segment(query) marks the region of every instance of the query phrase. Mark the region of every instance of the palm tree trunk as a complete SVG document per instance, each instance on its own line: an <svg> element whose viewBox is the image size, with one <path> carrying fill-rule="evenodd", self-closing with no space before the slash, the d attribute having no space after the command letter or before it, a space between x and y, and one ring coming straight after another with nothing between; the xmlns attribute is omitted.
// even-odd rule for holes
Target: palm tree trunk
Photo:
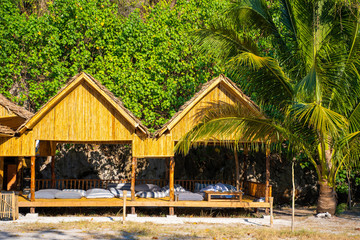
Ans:
<svg viewBox="0 0 360 240"><path fill-rule="evenodd" d="M329 186L327 182L328 181L321 181L319 182L320 188L318 201L317 208L317 213L322 213L327 212L333 215L335 214L337 202L336 196L334 188Z"/></svg>

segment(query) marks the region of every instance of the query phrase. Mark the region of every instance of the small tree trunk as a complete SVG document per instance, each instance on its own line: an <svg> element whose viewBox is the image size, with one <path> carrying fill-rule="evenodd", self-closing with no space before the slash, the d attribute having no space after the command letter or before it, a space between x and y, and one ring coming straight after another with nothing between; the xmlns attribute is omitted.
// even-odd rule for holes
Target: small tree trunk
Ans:
<svg viewBox="0 0 360 240"><path fill-rule="evenodd" d="M294 168L294 162L296 161L292 161L292 215L291 228L292 232L294 232L294 228L295 214L295 182L294 177L295 179Z"/></svg>
<svg viewBox="0 0 360 240"><path fill-rule="evenodd" d="M334 189L333 187L330 187L326 181L321 181L320 183L319 181L320 188L318 201L317 208L317 213L322 213L327 212L331 214L332 215L334 215L336 210L337 201Z"/></svg>
<svg viewBox="0 0 360 240"><path fill-rule="evenodd" d="M351 189L350 173L348 169L346 172L347 179L348 181L348 204L350 210L352 206L352 202Z"/></svg>

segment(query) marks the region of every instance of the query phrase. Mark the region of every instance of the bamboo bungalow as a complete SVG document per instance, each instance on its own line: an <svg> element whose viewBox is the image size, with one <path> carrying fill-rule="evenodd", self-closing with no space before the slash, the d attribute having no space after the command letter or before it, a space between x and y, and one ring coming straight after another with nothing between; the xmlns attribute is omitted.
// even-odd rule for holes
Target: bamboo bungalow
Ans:
<svg viewBox="0 0 360 240"><path fill-rule="evenodd" d="M200 108L211 102L225 102L231 104L240 102L255 114L260 114L257 106L229 79L222 75L206 83L196 95L181 107L180 111L152 137L147 128L108 90L90 75L85 73L80 73L74 77L51 99L34 115L22 108L17 106L2 96L0 98L0 181L1 185L4 175L4 163L9 159L17 158L16 170L18 175L24 165L30 165L30 199L20 193L19 200L19 207L30 207L32 212L37 207L74 207L87 206L91 207L112 206L122 206L122 200L118 198L108 199L35 199L35 190L58 187L65 188L82 188L86 190L91 187L106 187L108 182L99 180L84 180L76 179L62 180L56 179L54 169L54 156L57 143L132 144L132 156L131 201L126 205L132 208L133 214L136 207L158 206L169 207L170 215L174 213L173 207L249 207L256 208L261 207L272 208L269 198L271 194L271 186L269 186L269 170L268 157L266 158L267 176L266 184L252 183L247 183L248 189L246 193L253 197L245 196L236 200L223 199L211 200L211 195L208 196L208 201L176 201L174 193L174 184L179 183L193 191L195 180L174 180L174 144L197 123L196 114ZM157 183L165 186L165 180L148 181L144 180L136 180L136 163L138 158L169 158L169 179L170 197L155 199L140 198L135 197L135 184L143 182ZM51 180L35 180L35 166L36 156L52 156L51 170L52 168ZM266 202L253 202L253 198L266 196ZM125 179L117 182L129 182Z"/></svg>

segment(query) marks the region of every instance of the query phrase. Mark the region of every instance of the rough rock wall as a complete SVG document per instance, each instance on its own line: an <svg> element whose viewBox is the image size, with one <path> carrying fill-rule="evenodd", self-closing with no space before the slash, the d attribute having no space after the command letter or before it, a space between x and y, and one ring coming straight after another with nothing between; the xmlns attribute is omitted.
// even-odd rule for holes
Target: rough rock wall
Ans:
<svg viewBox="0 0 360 240"><path fill-rule="evenodd" d="M55 166L56 178L61 179L119 179L130 178L131 174L131 147L124 145L117 145L63 144L58 146L58 152ZM178 156L175 157L175 179L204 179L231 180L235 179L235 164L233 151L222 147L201 147L191 151L186 157ZM276 204L289 203L291 195L291 162L277 154L271 154L270 184L273 186L273 194ZM307 168L303 169L297 165L295 169L295 178L297 203L304 204L312 204L316 202L318 193L315 172ZM164 179L166 171L165 159L138 159L137 170L137 179ZM247 180L261 182L265 182L265 155L260 152L252 152L249 156L246 174ZM39 163L37 178L49 179L51 177L50 168L50 163L45 159ZM244 156L239 154L240 169L242 169Z"/></svg>
<svg viewBox="0 0 360 240"><path fill-rule="evenodd" d="M291 172L291 162L278 154L272 154L270 158L270 183L273 188L273 195L277 204L288 203L291 201L292 184L291 179L292 179ZM302 168L297 164L295 164L294 173L295 171L295 180L296 192L295 190L296 203L301 204L312 204L316 203L318 195L317 180L316 171L306 168ZM250 153L247 174L247 180L252 181L265 182L265 154L257 152L259 153Z"/></svg>
<svg viewBox="0 0 360 240"><path fill-rule="evenodd" d="M191 151L186 157L176 156L175 178L186 179L219 179L230 180L235 179L235 163L233 150L220 147L200 147ZM270 183L273 187L273 195L277 204L286 204L290 202L292 185L291 180L291 162L277 154L272 154L270 158ZM318 194L316 173L312 170L307 168L302 169L299 165L296 165L295 170L296 200L297 204L312 204L316 202ZM251 152L248 159L246 175L248 181L265 182L265 154L261 152ZM239 154L240 169L243 169L244 156Z"/></svg>
<svg viewBox="0 0 360 240"><path fill-rule="evenodd" d="M104 144L100 145L88 144L59 144L57 147L57 153L55 157L55 174L57 179L94 179L113 180L131 178L131 146L127 145L120 145ZM138 159L137 170L137 178L148 178L157 179L165 177L166 166L163 159ZM47 179L51 178L51 166L45 157L39 164L37 176L39 178Z"/></svg>

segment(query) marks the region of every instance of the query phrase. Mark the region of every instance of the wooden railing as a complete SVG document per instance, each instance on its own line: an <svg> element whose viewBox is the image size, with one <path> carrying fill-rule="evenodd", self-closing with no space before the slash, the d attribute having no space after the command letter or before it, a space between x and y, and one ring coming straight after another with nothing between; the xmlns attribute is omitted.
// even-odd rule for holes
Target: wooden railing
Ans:
<svg viewBox="0 0 360 240"><path fill-rule="evenodd" d="M49 179L36 179L36 183L35 186L36 190L53 188L58 189L80 189L87 190L91 188L107 188L108 184L111 183L123 183L130 182L130 181L126 179L116 180L112 180L90 179L57 179L53 182Z"/></svg>
<svg viewBox="0 0 360 240"><path fill-rule="evenodd" d="M136 179L136 185L141 184L153 184L159 186L159 187L163 187L168 184L167 181L168 180L162 179ZM130 180L129 181L130 183Z"/></svg>
<svg viewBox="0 0 360 240"><path fill-rule="evenodd" d="M264 183L260 183L248 181L247 180L244 184L244 188L245 194L258 198L265 197L266 189L266 184ZM272 187L270 184L269 189L269 197L273 196L272 195Z"/></svg>
<svg viewBox="0 0 360 240"><path fill-rule="evenodd" d="M53 182L49 179L37 179L35 184L36 190L53 188L60 189L80 189L87 190L91 188L107 188L109 183L130 183L130 179L112 180L90 179L57 179ZM266 186L264 183L260 183L248 181L244 183L244 188L245 194L258 198L265 197ZM178 184L188 190L193 191L195 190L195 183L208 184L215 184L220 182L222 183L234 185L234 181L228 180L175 180L175 184ZM154 184L163 187L168 184L167 180L163 179L136 179L136 184ZM272 195L272 186L269 186L269 197L273 196Z"/></svg>

